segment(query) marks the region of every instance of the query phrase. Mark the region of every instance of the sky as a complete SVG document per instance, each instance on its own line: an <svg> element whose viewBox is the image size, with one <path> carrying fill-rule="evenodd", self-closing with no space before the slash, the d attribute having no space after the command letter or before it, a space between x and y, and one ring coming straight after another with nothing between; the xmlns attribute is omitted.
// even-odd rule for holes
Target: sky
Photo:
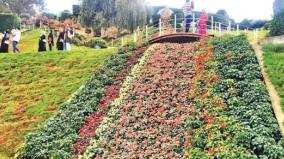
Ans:
<svg viewBox="0 0 284 159"><path fill-rule="evenodd" d="M236 20L238 22L246 18L249 19L271 19L273 14L273 4L274 0L219 0L195 0L195 4L196 8L195 10L200 11L204 9L208 12L214 13L220 9L224 9L228 11L229 16ZM78 0L46 0L47 5L47 9L51 12L58 13L61 11L65 9L72 10L72 4L77 4ZM164 5L170 7L172 7L181 8L185 2L185 0L145 0L151 5Z"/></svg>

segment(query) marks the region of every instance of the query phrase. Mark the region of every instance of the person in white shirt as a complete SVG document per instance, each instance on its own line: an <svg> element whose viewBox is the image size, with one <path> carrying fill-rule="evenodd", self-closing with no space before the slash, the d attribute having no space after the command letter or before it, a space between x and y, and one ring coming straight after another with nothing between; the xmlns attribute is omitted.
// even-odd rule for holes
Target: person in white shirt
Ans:
<svg viewBox="0 0 284 159"><path fill-rule="evenodd" d="M20 28L15 28L17 29L13 29L12 32L13 38L12 39L13 51L14 53L19 52L21 51L17 48L17 45L19 42L21 38L21 33Z"/></svg>
<svg viewBox="0 0 284 159"><path fill-rule="evenodd" d="M192 0L186 0L185 6L184 6L183 10L185 18L185 32L189 32L190 28L190 27L192 20L193 16L192 18L194 7L194 1Z"/></svg>

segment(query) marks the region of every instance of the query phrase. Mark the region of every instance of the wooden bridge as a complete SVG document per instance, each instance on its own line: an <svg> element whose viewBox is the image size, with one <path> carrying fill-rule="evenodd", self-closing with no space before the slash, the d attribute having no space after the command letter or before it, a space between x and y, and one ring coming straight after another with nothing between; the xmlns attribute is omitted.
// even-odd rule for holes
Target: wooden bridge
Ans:
<svg viewBox="0 0 284 159"><path fill-rule="evenodd" d="M199 41L202 37L200 34L186 33L174 33L172 34L168 34L151 38L148 42L149 44L160 43L170 42L171 43L186 43ZM209 36L204 36L207 37L212 37L215 35L207 35Z"/></svg>

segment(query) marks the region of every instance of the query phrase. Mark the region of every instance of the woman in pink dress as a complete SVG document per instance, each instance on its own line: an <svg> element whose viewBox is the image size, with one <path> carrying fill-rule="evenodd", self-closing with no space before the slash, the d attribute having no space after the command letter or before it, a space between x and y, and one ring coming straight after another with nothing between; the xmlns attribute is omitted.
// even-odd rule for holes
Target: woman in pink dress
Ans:
<svg viewBox="0 0 284 159"><path fill-rule="evenodd" d="M199 18L198 25L199 34L202 36L206 36L207 34L207 26L208 18L208 14L203 10Z"/></svg>

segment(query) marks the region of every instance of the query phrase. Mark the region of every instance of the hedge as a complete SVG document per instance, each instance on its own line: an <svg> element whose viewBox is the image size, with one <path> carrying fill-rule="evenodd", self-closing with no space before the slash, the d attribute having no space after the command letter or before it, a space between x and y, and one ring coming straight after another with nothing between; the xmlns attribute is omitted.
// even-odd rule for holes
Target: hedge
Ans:
<svg viewBox="0 0 284 159"><path fill-rule="evenodd" d="M12 29L11 28L19 26L19 23L20 21L18 16L14 14L6 13L0 13L0 30L1 32L8 29Z"/></svg>

